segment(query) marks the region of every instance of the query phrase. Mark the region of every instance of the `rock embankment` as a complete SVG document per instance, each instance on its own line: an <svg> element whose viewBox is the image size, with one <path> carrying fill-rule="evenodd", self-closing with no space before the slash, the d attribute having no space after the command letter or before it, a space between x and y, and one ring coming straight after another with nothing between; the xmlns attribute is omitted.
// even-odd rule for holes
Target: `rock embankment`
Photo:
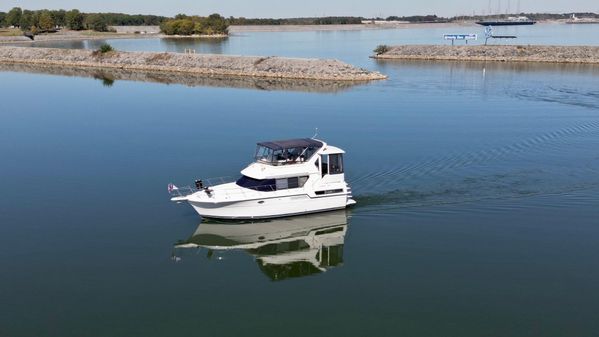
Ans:
<svg viewBox="0 0 599 337"><path fill-rule="evenodd" d="M357 81L364 81L382 79L387 78L382 74L355 67L337 60L283 58L281 57L263 57L193 54L142 52L119 52L115 51L104 53L89 50L15 47L0 47L0 63L40 64L70 67L108 68L117 69L196 74L205 75L241 76L314 80Z"/></svg>
<svg viewBox="0 0 599 337"><path fill-rule="evenodd" d="M406 45L391 47L389 51L372 57L379 59L402 59L435 60L480 61L525 62L570 63L599 64L599 46L549 46L527 45L463 45L459 46L441 45Z"/></svg>

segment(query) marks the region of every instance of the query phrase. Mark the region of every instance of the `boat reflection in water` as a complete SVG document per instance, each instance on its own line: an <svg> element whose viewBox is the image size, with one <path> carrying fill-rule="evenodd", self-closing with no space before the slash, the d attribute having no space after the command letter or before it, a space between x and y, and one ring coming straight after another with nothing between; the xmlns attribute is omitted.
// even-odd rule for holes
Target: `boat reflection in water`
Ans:
<svg viewBox="0 0 599 337"><path fill-rule="evenodd" d="M189 239L180 242L175 245L175 256L178 261L180 249L208 249L208 257L212 257L215 251L242 250L254 256L261 271L272 280L280 280L317 274L334 267L342 265L344 240L348 225L348 214L346 210L267 220L227 223L210 220L204 220Z"/></svg>

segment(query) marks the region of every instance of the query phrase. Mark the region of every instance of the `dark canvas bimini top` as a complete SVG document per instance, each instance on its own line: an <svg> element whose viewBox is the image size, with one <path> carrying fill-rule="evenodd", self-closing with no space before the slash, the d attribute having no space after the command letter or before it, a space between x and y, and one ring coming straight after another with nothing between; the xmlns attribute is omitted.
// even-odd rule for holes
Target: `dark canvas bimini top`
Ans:
<svg viewBox="0 0 599 337"><path fill-rule="evenodd" d="M322 146L322 142L309 138L303 138L299 139L293 139L287 140L271 141L259 142L257 145L266 147L274 150L278 150L294 148L303 147L301 148L308 147L312 147L319 148Z"/></svg>

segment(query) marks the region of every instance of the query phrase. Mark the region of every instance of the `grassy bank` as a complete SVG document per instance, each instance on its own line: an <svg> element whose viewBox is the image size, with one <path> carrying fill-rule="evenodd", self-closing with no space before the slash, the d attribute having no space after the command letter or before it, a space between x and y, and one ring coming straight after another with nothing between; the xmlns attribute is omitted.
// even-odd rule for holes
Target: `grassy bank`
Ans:
<svg viewBox="0 0 599 337"><path fill-rule="evenodd" d="M0 37L5 37L22 36L23 34L21 30L20 29L12 28L0 28Z"/></svg>

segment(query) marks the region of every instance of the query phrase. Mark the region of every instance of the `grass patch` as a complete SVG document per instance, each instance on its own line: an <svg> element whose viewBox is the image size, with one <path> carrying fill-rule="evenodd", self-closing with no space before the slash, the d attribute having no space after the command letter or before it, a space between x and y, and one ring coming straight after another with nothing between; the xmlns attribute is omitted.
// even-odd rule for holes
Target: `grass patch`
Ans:
<svg viewBox="0 0 599 337"><path fill-rule="evenodd" d="M81 31L80 34L86 36L102 36L113 35L117 35L119 34L115 32L117 31L101 32L91 30L87 30L85 31Z"/></svg>
<svg viewBox="0 0 599 337"><path fill-rule="evenodd" d="M22 36L23 34L23 33L20 29L16 28L2 28L4 29L0 29L0 36Z"/></svg>

